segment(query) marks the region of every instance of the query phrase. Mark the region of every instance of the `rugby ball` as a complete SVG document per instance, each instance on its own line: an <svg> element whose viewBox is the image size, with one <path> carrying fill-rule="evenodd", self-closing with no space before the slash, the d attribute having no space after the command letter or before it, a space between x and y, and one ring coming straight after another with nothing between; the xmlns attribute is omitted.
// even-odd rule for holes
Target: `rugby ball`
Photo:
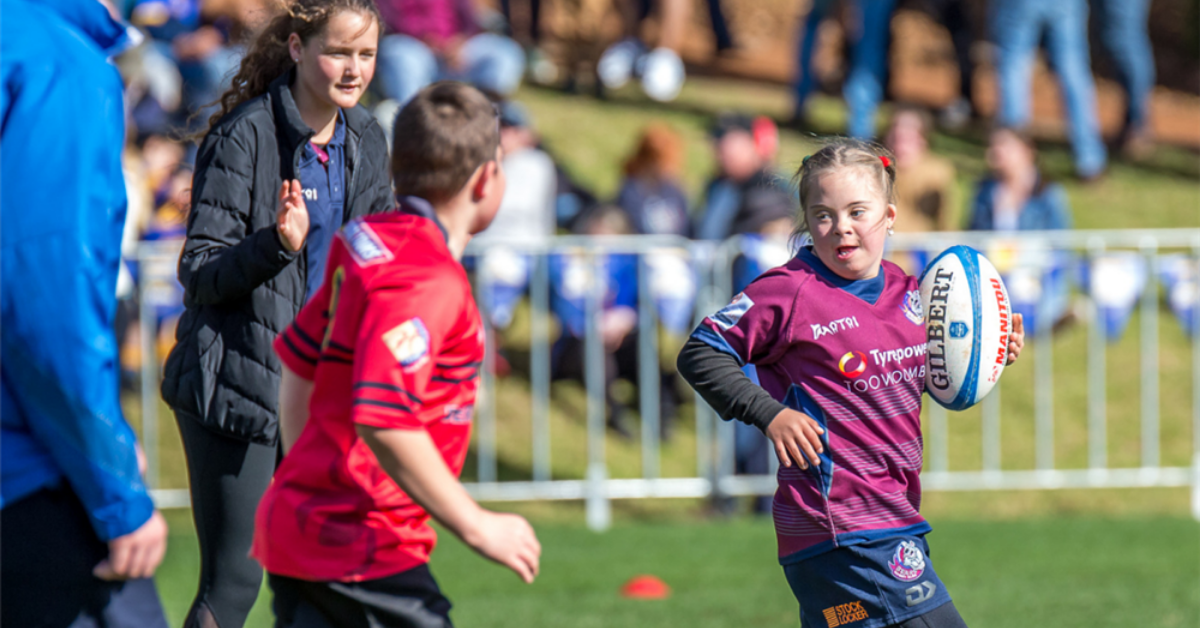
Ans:
<svg viewBox="0 0 1200 628"><path fill-rule="evenodd" d="M959 245L945 250L928 265L920 279L920 295L925 315L927 345L925 379L925 390L937 403L951 410L963 410L976 404L988 394L997 383L1005 367L1012 317L1012 310L1007 291L999 273L985 257L970 247Z"/></svg>

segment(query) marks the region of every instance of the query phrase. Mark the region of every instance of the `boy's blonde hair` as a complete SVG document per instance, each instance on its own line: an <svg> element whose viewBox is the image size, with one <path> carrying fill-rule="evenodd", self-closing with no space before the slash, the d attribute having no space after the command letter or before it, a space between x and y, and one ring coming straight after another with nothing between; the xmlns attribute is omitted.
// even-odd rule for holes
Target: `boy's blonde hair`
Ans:
<svg viewBox="0 0 1200 628"><path fill-rule="evenodd" d="M895 203L895 182L896 172L894 158L889 150L877 143L848 138L837 138L829 141L817 152L805 157L793 178L798 184L800 209L792 240L800 240L808 233L807 210L810 195L816 188L820 175L846 167L860 167L869 169L877 178L880 191L891 205Z"/></svg>

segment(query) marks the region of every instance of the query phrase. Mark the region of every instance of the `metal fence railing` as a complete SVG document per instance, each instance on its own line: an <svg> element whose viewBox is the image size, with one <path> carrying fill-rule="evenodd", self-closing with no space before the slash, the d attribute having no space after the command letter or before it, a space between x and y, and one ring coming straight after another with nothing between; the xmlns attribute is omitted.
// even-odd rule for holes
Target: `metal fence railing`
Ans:
<svg viewBox="0 0 1200 628"><path fill-rule="evenodd" d="M954 420L938 404L926 403L926 461L922 479L926 490L1046 489L1104 487L1192 486L1192 513L1200 520L1200 229L1158 230L900 234L891 239L889 256L915 274L936 253L953 244L967 244L983 251L1005 276L1015 309L1026 313L1029 381L998 386L975 410L979 422ZM735 285L788 258L786 244L741 237L716 245L666 237L599 237L563 236L537 243L497 242L468 249L467 265L473 269L478 300L489 326L487 354L495 356L498 336L491 327L508 325L516 302L527 303L529 415L528 478L503 474L497 412L498 381L491 367L484 368L476 417L475 472L467 487L476 498L487 501L585 499L589 527L608 527L611 499L767 495L776 490L773 456L769 475L734 474L734 431L695 396L693 464L688 472L664 475L659 410L660 328L681 333L729 301ZM640 475L616 478L607 458L605 312L621 305L636 313ZM555 460L578 453L557 447L552 437L552 348L558 335L576 333L583 346L586 444L582 473L555 474ZM153 244L141 248L139 282L144 357L155 356L153 331L179 291L173 280L179 245ZM186 489L159 485L158 361L142 359L142 434L148 462L147 480L161 506L187 505ZM1113 411L1110 395L1135 388L1138 401ZM1135 464L1128 450L1109 436L1138 441ZM1172 330L1164 346L1163 321L1181 326L1183 333ZM1119 344L1126 363L1110 363L1109 356ZM1056 322L1076 321L1068 334L1056 333ZM1164 424L1171 449L1164 455ZM1172 378L1164 385L1164 359ZM1129 352L1136 335L1136 360ZM1055 441L1070 426L1069 438Z"/></svg>

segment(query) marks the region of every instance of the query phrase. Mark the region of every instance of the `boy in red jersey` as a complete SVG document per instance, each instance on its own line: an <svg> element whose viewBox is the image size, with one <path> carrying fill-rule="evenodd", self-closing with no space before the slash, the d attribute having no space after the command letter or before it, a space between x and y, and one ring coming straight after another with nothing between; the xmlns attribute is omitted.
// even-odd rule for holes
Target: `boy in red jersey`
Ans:
<svg viewBox="0 0 1200 628"><path fill-rule="evenodd" d="M285 367L281 388L280 425L285 457L259 507L252 555L268 570L278 627L406 626L449 627L449 604L426 566L437 538L428 523L430 515L484 556L514 570L527 583L537 575L540 547L531 527L522 517L480 509L457 480L467 452L478 370L484 354L483 329L467 277L458 261L470 237L487 227L497 211L505 187L496 110L484 95L465 84L445 82L426 87L397 116L392 166L399 211L348 222L332 244L323 286L274 345Z"/></svg>

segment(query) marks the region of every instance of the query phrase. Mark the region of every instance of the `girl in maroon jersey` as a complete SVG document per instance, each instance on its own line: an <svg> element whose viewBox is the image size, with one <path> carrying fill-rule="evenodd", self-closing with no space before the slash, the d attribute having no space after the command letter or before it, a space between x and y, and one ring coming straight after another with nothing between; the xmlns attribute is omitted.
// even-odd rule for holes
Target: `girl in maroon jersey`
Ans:
<svg viewBox="0 0 1200 628"><path fill-rule="evenodd" d="M701 323L680 353L678 370L725 420L735 418L761 428L773 444L781 464L773 509L781 564L801 608L802 626L809 628L852 624L857 628L953 628L965 626L929 560L925 535L932 529L919 513L922 452L920 408L923 389L925 333L916 279L883 258L887 238L898 216L894 202L895 167L886 150L861 141L838 139L805 160L798 173L801 210L796 240L805 242L791 261L758 277L729 305ZM1015 317L1007 361L1015 360L1023 345L1023 325ZM746 364L755 364L761 387L754 385L740 370Z"/></svg>

